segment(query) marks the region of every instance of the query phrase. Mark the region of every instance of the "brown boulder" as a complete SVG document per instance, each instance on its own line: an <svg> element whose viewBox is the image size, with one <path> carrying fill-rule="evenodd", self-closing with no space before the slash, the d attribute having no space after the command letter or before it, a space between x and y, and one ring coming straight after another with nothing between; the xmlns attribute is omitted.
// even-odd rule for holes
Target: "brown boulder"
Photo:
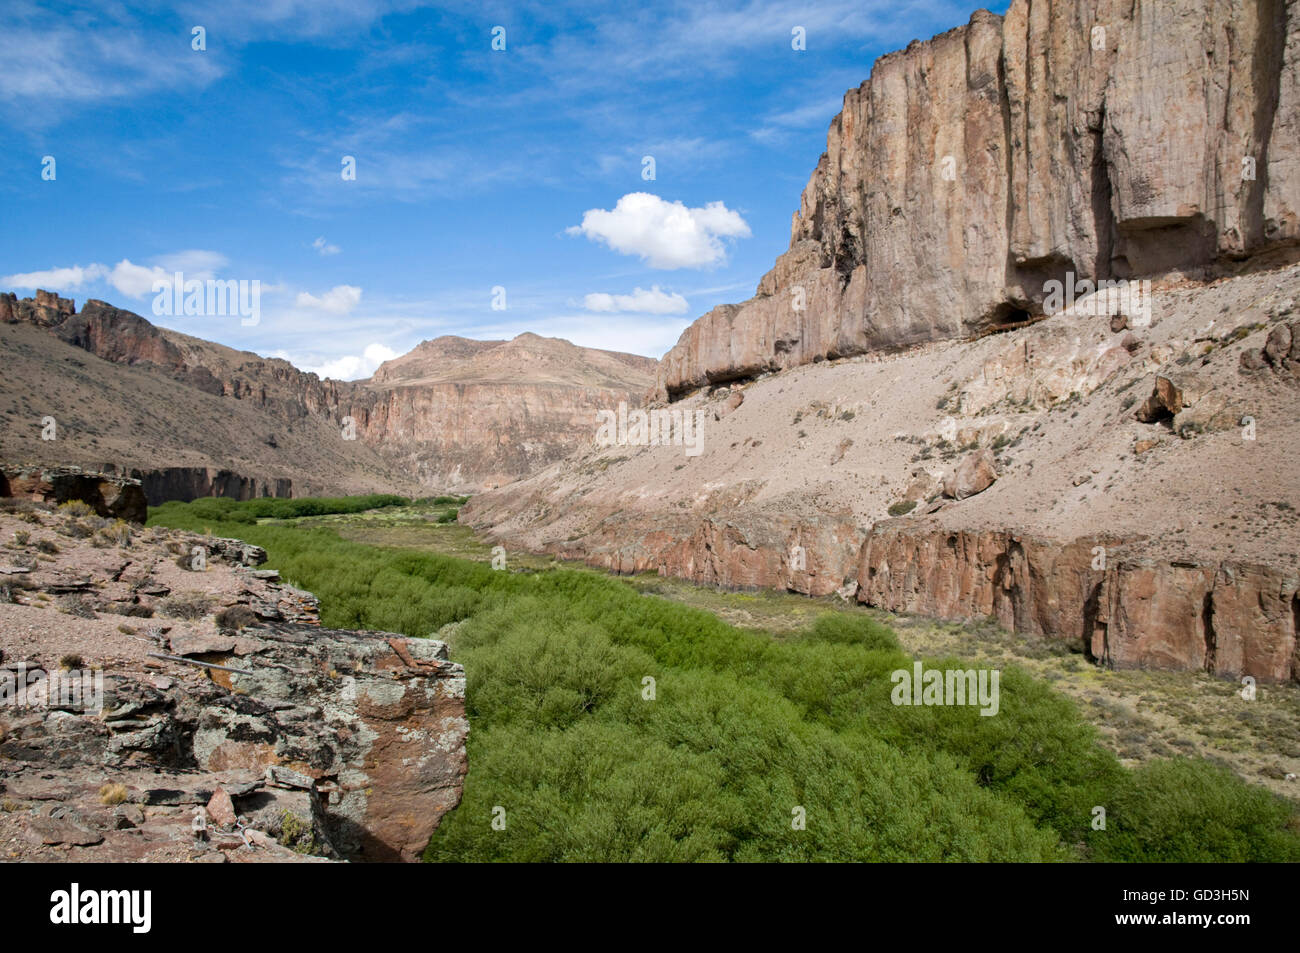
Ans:
<svg viewBox="0 0 1300 953"><path fill-rule="evenodd" d="M218 787L207 804L207 814L210 821L218 827L223 828L232 828L236 822L236 814L232 798L224 787Z"/></svg>
<svg viewBox="0 0 1300 953"><path fill-rule="evenodd" d="M943 494L951 499L962 500L984 491L998 478L993 455L990 450L980 450L968 455L943 480Z"/></svg>
<svg viewBox="0 0 1300 953"><path fill-rule="evenodd" d="M1145 423L1152 423L1175 417L1186 408L1194 405L1211 390L1209 383L1201 376L1193 372L1185 372L1175 375L1158 374L1151 394L1135 414L1138 420Z"/></svg>
<svg viewBox="0 0 1300 953"><path fill-rule="evenodd" d="M1264 349L1264 355L1268 362L1274 366L1278 366L1287 359L1293 344L1293 337L1291 328L1284 324L1279 324L1270 331Z"/></svg>
<svg viewBox="0 0 1300 953"><path fill-rule="evenodd" d="M719 420L740 407L744 400L744 394L739 390L733 390L714 414L714 419Z"/></svg>
<svg viewBox="0 0 1300 953"><path fill-rule="evenodd" d="M1256 349L1250 348L1242 351L1240 359L1240 368L1244 371L1257 371L1266 368L1268 364L1265 353L1262 349Z"/></svg>

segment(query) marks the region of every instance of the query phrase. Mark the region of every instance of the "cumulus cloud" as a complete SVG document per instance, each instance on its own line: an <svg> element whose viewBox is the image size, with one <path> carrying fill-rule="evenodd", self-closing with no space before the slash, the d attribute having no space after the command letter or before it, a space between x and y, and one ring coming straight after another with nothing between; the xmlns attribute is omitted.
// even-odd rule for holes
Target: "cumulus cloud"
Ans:
<svg viewBox="0 0 1300 953"><path fill-rule="evenodd" d="M339 246L330 243L322 236L313 241L312 246L323 257L338 254L341 250Z"/></svg>
<svg viewBox="0 0 1300 953"><path fill-rule="evenodd" d="M657 285L648 290L638 287L629 295L598 293L587 294L584 299L584 306L590 311L611 313L626 312L645 314L682 314L688 311L689 305L686 299L678 293L664 293Z"/></svg>
<svg viewBox="0 0 1300 953"><path fill-rule="evenodd" d="M621 254L636 255L652 267L661 269L702 268L724 262L726 255L724 240L749 237L750 229L739 213L728 209L721 201L709 203L703 207L689 208L679 201L669 202L653 194L637 192L624 195L612 210L592 209L584 213L581 224L567 229L569 235L584 235L592 241L602 242Z"/></svg>
<svg viewBox="0 0 1300 953"><path fill-rule="evenodd" d="M339 315L347 315L359 304L362 294L362 288L348 285L338 285L318 297L306 292L300 292L295 299L295 308L317 310Z"/></svg>
<svg viewBox="0 0 1300 953"><path fill-rule="evenodd" d="M174 272L158 266L148 266L136 265L126 258L111 269L108 275L108 282L117 290L126 296L140 298L152 293L155 282L165 282L169 288L174 278Z"/></svg>
<svg viewBox="0 0 1300 953"><path fill-rule="evenodd" d="M104 265L92 264L86 267L74 266L55 268L33 272L16 274L0 277L0 287L31 290L39 289L58 292L76 290L86 283L98 280L105 275Z"/></svg>
<svg viewBox="0 0 1300 953"><path fill-rule="evenodd" d="M349 355L318 363L300 361L283 352L277 352L275 356L283 357L304 371L316 373L322 377L343 380L354 380L372 376L381 363L399 357L399 353L382 344L372 343L364 348L362 355Z"/></svg>

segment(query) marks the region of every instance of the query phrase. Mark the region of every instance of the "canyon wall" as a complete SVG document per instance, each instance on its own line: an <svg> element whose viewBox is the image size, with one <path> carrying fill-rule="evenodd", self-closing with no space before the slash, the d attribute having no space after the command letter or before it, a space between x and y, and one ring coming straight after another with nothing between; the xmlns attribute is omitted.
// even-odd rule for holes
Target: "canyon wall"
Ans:
<svg viewBox="0 0 1300 953"><path fill-rule="evenodd" d="M221 497L242 500L271 497L284 498L293 496L293 480L282 477L275 478L244 475L208 467L164 467L143 470L135 468L120 471L121 475L140 481L149 506L157 506L168 501L188 502L198 498ZM119 473L119 468L113 464L106 464L101 468L108 473Z"/></svg>
<svg viewBox="0 0 1300 953"><path fill-rule="evenodd" d="M656 572L728 589L771 588L856 601L865 606L956 621L991 620L1010 632L1058 641L1103 665L1207 672L1277 682L1300 681L1300 527L1294 515L1300 480L1293 456L1300 434L1300 264L1216 280L1155 282L1146 323L1100 309L1097 295L1042 321L971 341L953 340L799 366L752 381L695 391L672 408L704 420L698 456L663 443L595 446L506 489L477 495L461 509L461 519L509 547L538 550L620 573Z"/></svg>
<svg viewBox="0 0 1300 953"><path fill-rule="evenodd" d="M979 10L967 25L878 59L867 82L848 92L793 219L790 248L761 281L753 300L714 309L693 324L661 362L655 394L671 400L695 388L825 359L948 339L970 338L1043 317L1047 281L1121 279L1139 275L1231 269L1244 258L1292 254L1300 234L1300 3L1270 0L1014 0L1004 18Z"/></svg>
<svg viewBox="0 0 1300 953"><path fill-rule="evenodd" d="M544 548L558 556L579 553L588 564L619 573L654 571L728 589L781 589L819 597L838 593L870 607L947 619L993 619L1006 630L1063 642L1106 666L1206 671L1225 677L1248 675L1271 682L1300 681L1300 570L1234 560L1193 562L1153 557L1121 536L1103 535L1063 540L1005 530L952 530L907 519L883 520L865 534L849 521L832 519L794 520L705 519L680 537L659 527L642 532L634 552L613 532Z"/></svg>
<svg viewBox="0 0 1300 953"><path fill-rule="evenodd" d="M105 459L142 480L151 503L204 496L252 497L390 491L409 493L469 492L508 483L566 456L592 438L597 410L638 403L652 384L656 362L649 358L577 347L568 342L525 333L511 341L475 341L452 337L436 338L381 366L372 379L350 382L322 379L283 360L265 358L157 327L134 313L91 299L78 313L73 302L41 290L32 300L0 293L0 327L38 329L49 337L0 334L7 370L0 389L0 414L36 423L48 414L60 422L59 441L45 441L37 425L26 431L9 426L0 438L0 456L12 460L103 467ZM51 337L106 363L91 365L60 350ZM108 430L111 442L92 439Z"/></svg>
<svg viewBox="0 0 1300 953"><path fill-rule="evenodd" d="M424 342L407 354L382 364L370 379L341 394L336 413L354 419L359 439L377 448L424 485L466 491L506 484L566 457L592 439L598 410L616 408L621 401L636 405L653 378L657 361L639 356L578 347L566 341L525 333L510 341L472 341L452 336Z"/></svg>

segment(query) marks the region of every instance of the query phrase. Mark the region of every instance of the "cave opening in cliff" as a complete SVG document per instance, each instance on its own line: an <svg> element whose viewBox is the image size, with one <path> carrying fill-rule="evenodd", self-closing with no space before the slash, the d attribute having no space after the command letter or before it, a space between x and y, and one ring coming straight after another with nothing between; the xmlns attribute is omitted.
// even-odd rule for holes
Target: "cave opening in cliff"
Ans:
<svg viewBox="0 0 1300 953"><path fill-rule="evenodd" d="M1028 325L1038 320L1030 311L1012 302L1005 302L996 306L989 314L987 319L985 333L999 333L1014 330Z"/></svg>

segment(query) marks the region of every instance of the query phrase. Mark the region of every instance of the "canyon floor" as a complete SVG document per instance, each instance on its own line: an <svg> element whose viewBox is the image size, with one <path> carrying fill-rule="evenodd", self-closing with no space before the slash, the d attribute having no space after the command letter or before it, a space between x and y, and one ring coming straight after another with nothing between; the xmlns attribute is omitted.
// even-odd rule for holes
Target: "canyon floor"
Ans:
<svg viewBox="0 0 1300 953"><path fill-rule="evenodd" d="M942 622L914 614L900 614L864 607L836 595L813 597L782 591L735 591L650 573L623 576L625 583L650 597L663 598L709 611L738 627L766 633L777 639L791 638L824 612L870 615L895 631L906 651L929 658L953 657L991 666L1019 665L1076 702L1085 719L1099 729L1102 742L1128 764L1181 754L1204 757L1228 766L1245 779L1297 801L1300 794L1300 685L1259 685L1254 701L1243 699L1240 685L1204 673L1106 669L1089 662L1076 647L1008 631L992 622ZM368 544L432 552L485 562L493 558L493 543L463 525L436 522L448 509L419 505L383 509L362 514L313 517L295 521L300 526L329 526L346 539ZM551 555L506 550L506 568L517 571L583 568L581 564L563 561Z"/></svg>

